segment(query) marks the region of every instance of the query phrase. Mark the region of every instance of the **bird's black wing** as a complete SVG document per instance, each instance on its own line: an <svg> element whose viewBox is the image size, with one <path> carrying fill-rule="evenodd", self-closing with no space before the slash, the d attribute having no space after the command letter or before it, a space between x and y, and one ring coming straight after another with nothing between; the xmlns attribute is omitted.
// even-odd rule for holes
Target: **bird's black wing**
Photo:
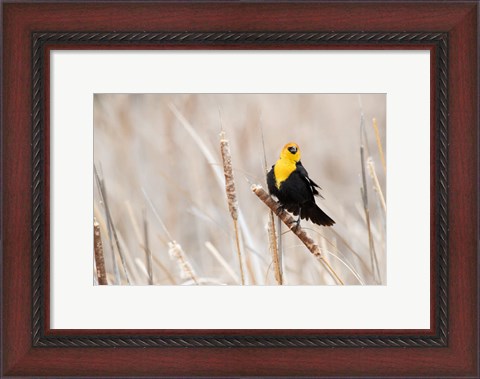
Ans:
<svg viewBox="0 0 480 379"><path fill-rule="evenodd" d="M293 212L296 216L299 212L302 219L310 220L314 223L318 225L330 226L335 224L334 220L329 217L323 210L316 205L313 199L313 195L318 195L323 198L323 196L319 194L316 188L321 189L314 181L310 179L306 170L300 162L298 162L296 171L303 181L308 187L311 191L312 200L307 202L303 203L299 209L293 209L297 212Z"/></svg>
<svg viewBox="0 0 480 379"><path fill-rule="evenodd" d="M321 189L321 187L314 182L314 181L309 178L308 173L302 164L300 160L299 162L296 163L296 167L298 172L302 178L308 185L311 189L313 195L317 195L323 198L323 196L318 192L317 188Z"/></svg>
<svg viewBox="0 0 480 379"><path fill-rule="evenodd" d="M278 189L276 187L276 183L274 173L274 167L273 165L271 169L267 174L267 184L269 192L272 195L278 196L277 193L278 193Z"/></svg>

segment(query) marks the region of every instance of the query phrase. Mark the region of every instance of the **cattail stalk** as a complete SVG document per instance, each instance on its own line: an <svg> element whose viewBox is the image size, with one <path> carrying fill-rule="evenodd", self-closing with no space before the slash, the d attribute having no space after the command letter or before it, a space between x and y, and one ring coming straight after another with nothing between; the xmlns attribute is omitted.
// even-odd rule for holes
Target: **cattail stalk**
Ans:
<svg viewBox="0 0 480 379"><path fill-rule="evenodd" d="M105 263L104 259L102 241L100 231L100 226L94 217L94 252L98 283L100 285L108 285L107 277L106 276Z"/></svg>
<svg viewBox="0 0 480 379"><path fill-rule="evenodd" d="M279 285L283 285L283 274L281 258L278 247L275 226L274 215L273 211L270 211L269 214L268 228L269 244L270 250L272 255L275 277L276 280Z"/></svg>
<svg viewBox="0 0 480 379"><path fill-rule="evenodd" d="M293 217L284 210L260 185L252 185L251 189L257 196L261 200L280 218L283 222L303 243L312 254L320 261L337 284L344 285L344 283L323 256L319 247L314 241L296 222Z"/></svg>
<svg viewBox="0 0 480 379"><path fill-rule="evenodd" d="M226 192L230 214L232 218L234 226L235 238L237 252L240 270L241 285L245 285L245 278L243 264L243 259L240 247L240 236L238 224L238 203L236 193L230 150L228 141L225 137L225 133L223 130L220 134L220 143L225 179L225 184Z"/></svg>
<svg viewBox="0 0 480 379"><path fill-rule="evenodd" d="M281 228L281 223L279 220L278 227L278 241L277 238L277 233L275 227L275 223L273 211L269 211L268 231L269 245L270 251L272 255L272 260L274 267L274 272L276 281L279 285L283 285L284 282L283 277L283 271L281 241L282 243ZM266 151L265 150L265 143L262 125L261 121L258 123L260 131L262 144L263 158L263 168L265 175L265 185L266 183L266 178L268 173Z"/></svg>

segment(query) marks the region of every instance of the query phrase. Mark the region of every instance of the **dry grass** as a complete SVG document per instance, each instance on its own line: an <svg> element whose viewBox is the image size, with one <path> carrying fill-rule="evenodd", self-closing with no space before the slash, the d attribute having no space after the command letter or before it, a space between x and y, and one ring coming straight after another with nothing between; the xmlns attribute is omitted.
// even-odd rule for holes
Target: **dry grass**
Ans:
<svg viewBox="0 0 480 379"><path fill-rule="evenodd" d="M386 173L386 163L382 145L380 134L378 127L377 120L378 119L374 118L372 120L372 125L374 129L376 139L377 147L379 152L382 165L383 168Z"/></svg>
<svg viewBox="0 0 480 379"><path fill-rule="evenodd" d="M362 180L361 191L363 206L365 214L365 218L367 227L369 247L370 252L371 264L371 269L375 274L375 281L379 284L381 283L381 279L377 256L376 252L374 239L372 235L372 229L370 217L370 211L367 185L366 178L366 171L367 167L366 163L365 154L366 136L364 116L362 111L360 122L360 141L361 139L360 148L361 174Z"/></svg>
<svg viewBox="0 0 480 379"><path fill-rule="evenodd" d="M151 251L149 247L148 220L147 222L146 211L144 208L143 212L143 216L144 236L144 248L146 256L147 265L149 281L149 285L153 285L154 281L153 277L152 264L152 256Z"/></svg>
<svg viewBox="0 0 480 379"><path fill-rule="evenodd" d="M125 256L121 247L120 241L113 221L107 199L107 192L105 183L103 179L99 175L95 166L94 168L94 172L96 180L100 195L100 202L102 202L104 206L107 223L109 234L109 240L111 244L111 249L113 254L116 254L112 244L112 235L115 242L115 246L119 255L122 264L123 270L127 284L131 284L127 270L127 266ZM114 273L115 272L117 278L119 277L118 270L115 263ZM116 280L119 282L119 279Z"/></svg>
<svg viewBox="0 0 480 379"><path fill-rule="evenodd" d="M265 183L265 173L276 160L283 145L292 140L300 145L303 163L310 175L322 188L323 198L316 201L337 223L332 227L326 228L306 222L302 224L337 277L347 285L386 283L386 214L385 171L375 171L375 163L384 165L386 99L384 95L361 95L361 107L357 95L260 95L211 95L207 94L145 95L103 94L94 98L94 160L96 165L95 216L102 232L106 276L109 284L158 285L187 284L222 284L299 285L340 283L318 261L292 231L273 228L276 216L250 192L251 183ZM376 124L364 129L359 139L358 125L362 112L366 121L376 118ZM370 200L364 201L363 189L376 192ZM222 152L226 139L228 134L228 160ZM224 132L219 147L218 132L222 128ZM376 264L371 253L371 245L375 248ZM360 160L358 153L360 146L364 148Z"/></svg>
<svg viewBox="0 0 480 379"><path fill-rule="evenodd" d="M374 185L374 189L378 196L380 201L380 203L385 213L386 213L386 203L381 186L379 182L378 177L376 173L375 166L373 161L370 157L368 160L367 158L367 164L370 176L373 181Z"/></svg>

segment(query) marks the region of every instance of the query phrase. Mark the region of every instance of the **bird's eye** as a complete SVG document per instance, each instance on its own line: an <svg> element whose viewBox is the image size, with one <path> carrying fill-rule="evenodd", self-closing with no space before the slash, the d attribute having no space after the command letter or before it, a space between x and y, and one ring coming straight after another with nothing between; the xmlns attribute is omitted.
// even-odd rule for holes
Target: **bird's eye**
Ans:
<svg viewBox="0 0 480 379"><path fill-rule="evenodd" d="M294 146L292 146L288 148L288 151L293 154L295 154L297 152L297 148Z"/></svg>

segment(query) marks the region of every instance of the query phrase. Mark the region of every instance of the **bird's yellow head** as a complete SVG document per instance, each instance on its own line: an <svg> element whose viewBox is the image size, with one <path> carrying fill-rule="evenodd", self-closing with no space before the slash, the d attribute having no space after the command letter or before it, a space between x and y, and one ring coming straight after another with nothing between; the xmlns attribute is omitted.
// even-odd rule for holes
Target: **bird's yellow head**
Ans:
<svg viewBox="0 0 480 379"><path fill-rule="evenodd" d="M283 159L295 162L299 162L301 158L299 146L296 143L292 142L288 142L283 148L280 155L280 158Z"/></svg>

